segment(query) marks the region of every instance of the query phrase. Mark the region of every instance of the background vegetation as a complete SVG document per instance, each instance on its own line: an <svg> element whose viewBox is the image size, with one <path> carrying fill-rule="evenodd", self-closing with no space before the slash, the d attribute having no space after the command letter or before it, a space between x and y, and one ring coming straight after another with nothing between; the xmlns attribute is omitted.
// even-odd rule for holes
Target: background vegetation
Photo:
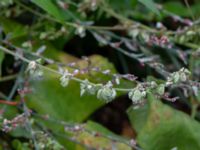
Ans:
<svg viewBox="0 0 200 150"><path fill-rule="evenodd" d="M189 150L200 150L200 113L199 109L200 95L200 2L196 0L74 0L0 0L0 137L0 150L33 150L60 150L64 149L75 150L89 149L108 150Z"/></svg>

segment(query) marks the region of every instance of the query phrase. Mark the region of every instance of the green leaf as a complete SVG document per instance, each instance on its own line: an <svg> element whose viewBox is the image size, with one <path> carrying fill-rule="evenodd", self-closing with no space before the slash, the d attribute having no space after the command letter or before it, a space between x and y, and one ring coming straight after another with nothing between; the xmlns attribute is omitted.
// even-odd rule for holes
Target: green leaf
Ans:
<svg viewBox="0 0 200 150"><path fill-rule="evenodd" d="M51 15L53 16L60 21L66 21L64 20L68 19L68 17L64 10L63 10L56 5L56 3L53 3L56 1L48 0L33 0L32 2L34 3L43 9Z"/></svg>
<svg viewBox="0 0 200 150"><path fill-rule="evenodd" d="M172 1L170 2L166 2L163 6L165 7L163 8L170 12L177 14L175 15L186 16L190 16L190 15L189 11L187 11L185 6L180 2L176 1Z"/></svg>
<svg viewBox="0 0 200 150"><path fill-rule="evenodd" d="M114 10L122 15L127 16L130 11L131 10L135 8L137 4L137 0L127 0L129 1L125 0L110 0L108 1L110 5Z"/></svg>
<svg viewBox="0 0 200 150"><path fill-rule="evenodd" d="M137 0L144 5L153 12L157 14L158 15L160 15L160 13L156 6L156 4L151 0Z"/></svg>
<svg viewBox="0 0 200 150"><path fill-rule="evenodd" d="M139 109L137 108L130 107L127 112L129 116L129 118L134 128L137 132L140 132L143 127L145 124L147 120L148 115L148 111L149 107L148 105L145 105Z"/></svg>
<svg viewBox="0 0 200 150"><path fill-rule="evenodd" d="M89 146L94 148L95 149L113 149L113 147L118 150L129 150L133 149L129 146L128 147L129 140L119 136L113 133L101 125L97 123L90 121L88 121L85 128L86 128L87 131L90 131L90 133L88 132L84 131L82 132L78 135L76 137L77 140L82 143L89 144ZM91 133L95 133L99 133L99 136L95 136L92 134Z"/></svg>
<svg viewBox="0 0 200 150"><path fill-rule="evenodd" d="M128 111L129 117L133 126L138 132L137 140L139 144L143 149L154 150L169 150L176 147L181 150L186 150L190 149L195 150L200 150L200 145L199 141L200 137L200 124L196 121L191 118L186 114L170 107L164 104L150 95L148 99L149 101L148 107L144 108L140 108L137 110L130 108ZM145 112L145 115L143 116L140 115L141 111ZM141 117L146 118L141 120Z"/></svg>
<svg viewBox="0 0 200 150"><path fill-rule="evenodd" d="M84 120L92 114L95 110L105 104L96 98L96 95L85 95L80 98L80 83L70 80L68 87L65 88L60 85L60 81L59 79L61 76L56 75L50 72L44 72L44 76L43 80L35 81L30 82L33 89L33 94L28 95L27 102L30 108L32 108L41 114L48 114L53 117L61 120L70 121L80 122ZM114 74L115 70L113 65L109 63L107 59L97 55L95 55L90 57L91 62L93 67L97 66L103 69L110 69ZM78 75L78 77L83 79L87 78L90 81L98 83L104 83L112 78L111 76L105 75L101 73L93 72L94 73L83 75ZM80 68L84 68L88 65L86 61L81 60L77 62ZM124 81L126 85L126 86L131 85Z"/></svg>
<svg viewBox="0 0 200 150"><path fill-rule="evenodd" d="M12 148L14 148L16 150L30 150L29 146L28 148L28 143L23 143L17 139L14 139L12 142Z"/></svg>
<svg viewBox="0 0 200 150"><path fill-rule="evenodd" d="M10 34L10 37L9 37L11 40L14 39L24 36L28 33L28 26L24 26L21 24L9 19L5 18L1 16L0 19L0 24L3 28L3 30L6 34Z"/></svg>
<svg viewBox="0 0 200 150"><path fill-rule="evenodd" d="M184 4L178 1L170 1L168 2L167 2L163 4L163 8L172 13L176 13L174 14L184 17L191 17L191 13L185 5L182 5ZM191 5L190 8L194 16L197 18L200 16L200 12L199 11L200 7L200 3L195 3L195 5Z"/></svg>
<svg viewBox="0 0 200 150"><path fill-rule="evenodd" d="M80 84L76 82L70 80L68 87L65 88L61 86L59 79L61 77L50 72L44 72L44 78L41 80L35 80L30 83L30 85L33 89L33 93L27 95L27 104L29 108L34 110L40 114L46 114L53 118L57 120L61 120L69 122L81 122L87 119L92 113L105 104L101 101L96 98L96 94L92 96L87 94L81 97L80 96ZM110 69L115 74L115 69L112 64L108 62L109 61L101 56L95 55L89 58L93 67L97 66L103 69ZM77 77L84 79L86 78L93 82L104 83L112 78L106 75L99 73L94 72L89 74L84 75L80 75ZM38 121L53 131L64 132L64 128L52 123L43 122L43 120ZM87 62L82 60L81 61L74 58L80 68L84 68L87 66ZM69 148L69 143L66 143L66 140L61 137L57 137L58 141L62 144ZM69 63L69 58L70 58L70 62L73 62L73 57L68 57L66 55L61 58L65 63ZM122 81L120 86L124 86L128 88L133 84L126 81ZM51 66L53 67L55 68L55 66ZM59 55L61 54L56 54ZM70 68L69 69L70 72Z"/></svg>

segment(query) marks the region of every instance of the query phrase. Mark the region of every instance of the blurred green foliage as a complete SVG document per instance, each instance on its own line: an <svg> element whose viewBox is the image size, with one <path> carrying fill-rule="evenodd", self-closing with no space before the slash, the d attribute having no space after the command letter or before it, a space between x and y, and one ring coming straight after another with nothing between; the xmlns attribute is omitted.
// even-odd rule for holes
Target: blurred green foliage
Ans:
<svg viewBox="0 0 200 150"><path fill-rule="evenodd" d="M30 1L22 0L0 1L1 14L0 19L0 45L4 46L9 49L14 50L27 59L34 60L39 57L38 51L45 47L45 49L42 53L41 59L48 58L60 63L51 65L45 62L44 66L56 70L64 64L68 64L72 62L76 62L79 68L83 70L88 67L88 62L79 58L79 54L89 55L90 67L96 68L100 67L103 70L110 70L110 74L127 73L136 73L139 77L138 81L155 81L162 84L168 72L176 70L182 67L186 67L192 72L191 79L195 81L199 81L199 44L200 34L199 33L200 1L188 1L188 4L178 0L174 1L170 0L115 0L75 1L65 0L61 1L51 0L34 0ZM13 59L0 50L0 80L1 99L19 100L20 98L17 89L21 89L25 80L27 80L32 92L29 94L25 94L26 104L18 107L7 107L1 106L2 110L6 108L6 113L0 117L13 118L23 112L26 107L31 109L33 114L30 118L28 115L28 123L12 132L8 133L0 133L0 149L9 149L22 150L37 149L34 142L42 144L44 139L48 139L50 144L56 145L55 150L60 149L70 149L74 150L91 149L112 149L127 150L131 149L158 150L172 150L170 149L187 150L189 149L196 150L200 149L199 140L200 133L199 120L200 120L198 108L200 101L200 92L196 85L192 86L193 93L186 93L178 88L167 89L171 96L179 96L181 100L174 104L163 102L154 96L149 95L144 106L134 104L130 106L127 98L123 99L124 103L131 107L126 111L132 128L136 133L136 139L137 143L131 143L131 138L124 138L123 135L117 135L107 129L99 123L92 121L92 115L108 105L94 96L88 95L80 96L80 84L72 80L66 88L61 87L59 81L60 75L52 74L47 70L41 70L45 72L41 79L33 79L28 77L26 70L22 68L23 73L20 73L21 66L28 66L19 62L18 56ZM100 72L92 72L88 71L85 75L80 74L76 76L81 79L87 79L95 83L105 83L110 80L114 80L113 76ZM117 88L123 88L130 89L136 84L123 78ZM12 78L4 83L3 77L9 75L17 74L17 79ZM168 39L167 47L158 44L163 37ZM38 131L42 131L42 140L32 135L32 131L37 136ZM153 36L156 36L156 44L152 46L151 41ZM18 81L17 88L13 88L13 81ZM120 91L117 96L121 96L126 93ZM132 31L133 38L128 35L131 29ZM175 109L184 106L183 111ZM154 67L157 63L161 64L158 68ZM65 67L62 68L74 71L69 67ZM76 123L83 125L83 127L76 126ZM188 108L191 112L191 116L188 115ZM160 29L161 24L167 26ZM99 37L97 38L92 36L93 34ZM11 93L11 99L7 93ZM43 149L49 149L45 145ZM117 26L121 29L116 30ZM102 115L103 117L110 113ZM22 52L19 47L22 47ZM1 124L3 127L3 120Z"/></svg>

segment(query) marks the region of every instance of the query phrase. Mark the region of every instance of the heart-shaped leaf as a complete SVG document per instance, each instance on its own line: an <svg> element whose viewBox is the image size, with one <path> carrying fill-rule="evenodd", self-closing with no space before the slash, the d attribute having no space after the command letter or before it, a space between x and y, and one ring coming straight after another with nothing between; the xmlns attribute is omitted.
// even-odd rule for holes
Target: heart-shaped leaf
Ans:
<svg viewBox="0 0 200 150"><path fill-rule="evenodd" d="M136 109L130 108L128 111L129 117L131 121L133 126L138 132L137 140L139 144L143 149L154 150L170 150L176 148L182 150L186 150L190 149L195 150L200 150L200 145L199 141L200 137L200 124L196 121L191 118L186 114L170 107L157 100L151 95L148 99L149 105L142 108Z"/></svg>

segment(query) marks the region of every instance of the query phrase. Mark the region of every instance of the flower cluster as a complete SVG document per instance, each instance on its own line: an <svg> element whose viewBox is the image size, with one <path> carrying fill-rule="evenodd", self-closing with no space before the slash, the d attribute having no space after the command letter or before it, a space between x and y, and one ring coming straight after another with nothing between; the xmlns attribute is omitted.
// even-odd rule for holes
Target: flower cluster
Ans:
<svg viewBox="0 0 200 150"><path fill-rule="evenodd" d="M26 70L31 76L35 77L39 77L43 76L43 72L39 65L37 64L41 63L41 61L43 60L39 59L35 61L30 61L27 67L27 70Z"/></svg>
<svg viewBox="0 0 200 150"><path fill-rule="evenodd" d="M2 127L2 131L5 132L9 132L18 127L19 126L24 126L27 121L27 118L24 113L22 114L17 116L11 120L4 119L3 122Z"/></svg>
<svg viewBox="0 0 200 150"><path fill-rule="evenodd" d="M178 83L187 81L189 78L190 74L191 74L189 70L185 68L181 68L180 70L171 74L170 75L167 79L167 81L166 85L170 85Z"/></svg>
<svg viewBox="0 0 200 150"><path fill-rule="evenodd" d="M80 84L81 91L80 95L83 96L85 92L86 93L89 93L90 95L94 95L96 92L98 88L96 85L92 84L86 79Z"/></svg>
<svg viewBox="0 0 200 150"><path fill-rule="evenodd" d="M86 28L85 30L84 26L79 25L76 29L75 34L80 36L82 38L86 36Z"/></svg>
<svg viewBox="0 0 200 150"><path fill-rule="evenodd" d="M128 93L129 98L134 102L132 103L138 103L140 100L145 98L147 94L146 90L143 86L142 84L138 84L137 86Z"/></svg>
<svg viewBox="0 0 200 150"><path fill-rule="evenodd" d="M51 150L64 150L64 147L57 142L57 141L52 138L47 134L46 134L43 132L36 132L35 134L37 142L38 142L37 144L39 149L42 150L50 149Z"/></svg>
<svg viewBox="0 0 200 150"><path fill-rule="evenodd" d="M81 97L85 92L91 95L93 95L97 93L97 98L103 100L107 103L111 101L115 98L117 94L115 88L114 90L113 85L111 81L110 80L107 84L103 85L101 84L96 84L90 83L87 79L82 82L80 88L81 86Z"/></svg>
<svg viewBox="0 0 200 150"><path fill-rule="evenodd" d="M141 103L146 97L148 93L151 93L157 96L164 97L166 87L170 86L170 85L178 83L187 81L189 78L190 73L187 69L183 68L182 68L178 71L170 74L166 82L162 83L156 83L155 81L145 82L144 83L140 82L139 81L135 88L131 89L126 89L124 90L128 92L128 96L132 101L134 103ZM97 95L97 98L103 100L107 103L112 101L116 96L117 94L117 90L120 90L113 87L113 82L109 81L105 84L96 84L91 82L86 79L84 80L79 80L80 82L80 95L83 96L84 94ZM66 87L68 85L69 81L74 79L74 76L66 70L60 79L62 87ZM118 84L120 83L118 80L116 83L114 84ZM116 79L119 80L119 78Z"/></svg>
<svg viewBox="0 0 200 150"><path fill-rule="evenodd" d="M111 101L115 98L117 94L115 88L114 90L112 82L109 81L106 85L102 86L103 87L99 89L97 94L97 98L100 99L105 100L106 103L107 101L107 103Z"/></svg>
<svg viewBox="0 0 200 150"><path fill-rule="evenodd" d="M60 82L63 87L69 86L68 85L70 80L73 75L72 74L67 71L69 70L65 70L65 71L61 78L60 77Z"/></svg>
<svg viewBox="0 0 200 150"><path fill-rule="evenodd" d="M164 95L165 91L165 84L158 84L154 81L150 81L152 82L142 83L140 83L133 89L128 93L129 98L134 102L132 103L139 103L143 101L146 97L148 93L151 93L155 95L160 96Z"/></svg>

